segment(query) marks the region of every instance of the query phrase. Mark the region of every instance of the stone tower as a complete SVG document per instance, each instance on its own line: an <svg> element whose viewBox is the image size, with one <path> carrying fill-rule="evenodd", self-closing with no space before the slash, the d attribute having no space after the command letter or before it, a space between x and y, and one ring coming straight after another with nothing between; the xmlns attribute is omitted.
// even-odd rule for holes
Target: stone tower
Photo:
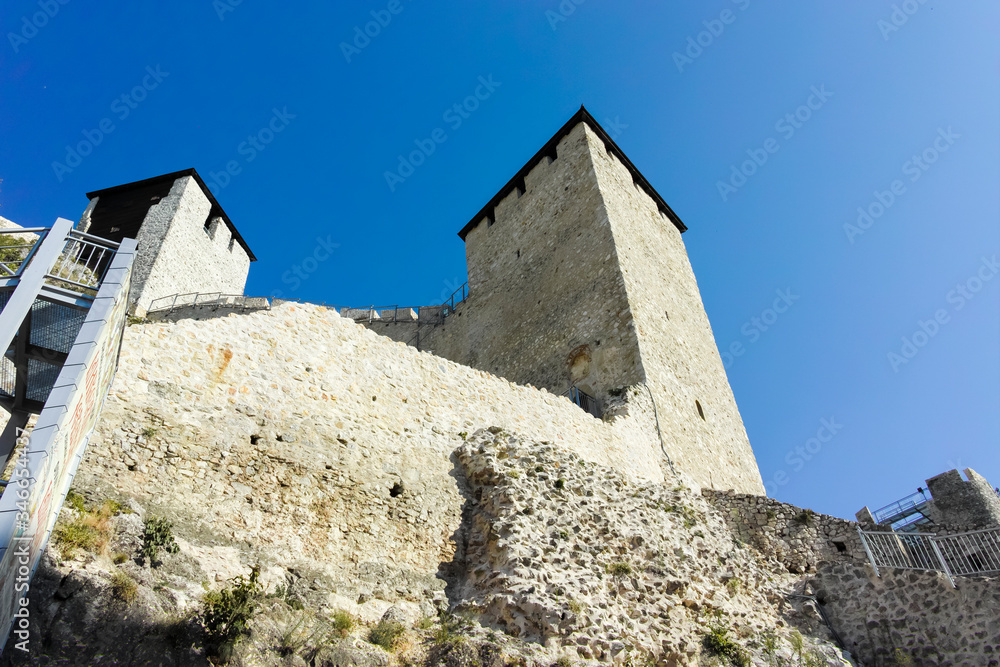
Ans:
<svg viewBox="0 0 1000 667"><path fill-rule="evenodd" d="M521 384L531 384L559 394L574 387L603 403L629 386L645 385L654 402L664 447L676 466L705 486L764 495L761 477L707 317L681 235L687 228L589 113L582 107L459 233L466 246L470 296L446 317L423 307L417 317L402 322L395 311L390 322L366 321L372 330Z"/></svg>
<svg viewBox="0 0 1000 667"><path fill-rule="evenodd" d="M129 311L142 317L154 300L178 294L203 293L243 294L250 263L256 259L249 247L196 171L189 169L88 193L89 204L78 226L81 231L115 241L127 237L136 239L138 244L129 300Z"/></svg>
<svg viewBox="0 0 1000 667"><path fill-rule="evenodd" d="M687 228L588 112L583 107L460 233L466 244L470 298L467 309L477 311L468 323L471 365L559 393L573 385L602 401L619 388L645 382L654 398L667 450L677 466L707 486L763 493L760 474L728 381L681 236Z"/></svg>

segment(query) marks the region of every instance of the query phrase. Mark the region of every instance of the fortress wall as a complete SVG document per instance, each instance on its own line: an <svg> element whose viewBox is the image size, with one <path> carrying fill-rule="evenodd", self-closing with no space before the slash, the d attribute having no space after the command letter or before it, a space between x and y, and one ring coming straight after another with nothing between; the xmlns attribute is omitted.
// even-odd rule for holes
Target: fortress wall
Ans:
<svg viewBox="0 0 1000 667"><path fill-rule="evenodd" d="M867 556L858 534L856 523L831 516L820 514L762 496L707 489L703 489L702 494L718 511L735 537L774 557L793 573L815 572L821 562L849 558L859 564L868 563Z"/></svg>
<svg viewBox="0 0 1000 667"><path fill-rule="evenodd" d="M133 311L142 316L155 298L181 293L202 292L243 293L249 269L250 260L243 247L232 239L230 231L221 219L208 220L212 205L193 177L186 176L175 180L168 196L149 209L137 236L139 252L136 261L136 277L131 298Z"/></svg>
<svg viewBox="0 0 1000 667"><path fill-rule="evenodd" d="M267 311L212 319L133 325L126 330L118 374L75 484L84 489L134 495L163 515L188 518L178 534L216 535L267 563L298 567L332 582L370 579L386 599L393 599L395 582L433 589L438 566L452 559L464 501L451 452L478 428L495 426L558 445L590 461L615 468L631 479L662 481L650 405L639 395L628 405L629 414L608 423L590 416L564 398L506 381L386 339L322 307L284 302Z"/></svg>
<svg viewBox="0 0 1000 667"><path fill-rule="evenodd" d="M644 374L656 398L661 423L671 456L681 469L695 477L701 484L718 489L733 489L746 493L765 494L762 480L735 401L679 230L660 212L651 197L634 184L630 172L614 155L607 152L598 136L587 127L586 136L591 146L597 178L614 238L629 305L635 325ZM699 415L698 403L705 417Z"/></svg>
<svg viewBox="0 0 1000 667"><path fill-rule="evenodd" d="M642 379L634 330L608 224L589 154L583 125L579 125L560 141L554 162L544 157L525 178L526 191L519 197L515 190L496 207L494 225L485 220L467 234L466 241L470 294L465 316L470 344L468 363L516 382L537 384L560 394L574 384L602 399L608 389L632 385ZM445 336L456 336L448 331L451 322L443 327Z"/></svg>

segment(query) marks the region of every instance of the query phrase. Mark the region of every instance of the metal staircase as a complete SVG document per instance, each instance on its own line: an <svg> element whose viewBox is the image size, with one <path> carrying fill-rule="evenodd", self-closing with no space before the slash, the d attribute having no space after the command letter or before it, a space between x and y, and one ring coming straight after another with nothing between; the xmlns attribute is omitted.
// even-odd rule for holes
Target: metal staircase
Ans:
<svg viewBox="0 0 1000 667"><path fill-rule="evenodd" d="M9 480L0 481L3 491L0 497L0 637L5 641L9 634L26 641L27 593L21 586L30 581L99 416L116 369L128 302L128 294L136 244L132 238L116 243L73 230L70 220L60 218L49 228L16 228L0 230L0 350L0 406L11 414L6 427L0 435L0 459L5 470L16 449L18 455ZM40 415L28 438L22 430L32 412Z"/></svg>

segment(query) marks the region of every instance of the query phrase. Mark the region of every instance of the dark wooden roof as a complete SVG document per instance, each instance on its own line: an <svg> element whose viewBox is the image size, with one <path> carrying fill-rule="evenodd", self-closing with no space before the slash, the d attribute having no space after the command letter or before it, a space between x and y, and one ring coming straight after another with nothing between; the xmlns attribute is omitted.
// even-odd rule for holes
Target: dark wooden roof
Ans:
<svg viewBox="0 0 1000 667"><path fill-rule="evenodd" d="M184 176L192 176L212 205L209 218L220 217L230 230L233 237L246 252L251 262L257 259L230 219L195 169L191 168L126 184L87 193L87 199L100 198L92 214L88 233L118 242L123 238L136 238L139 228L150 208L167 195L176 180Z"/></svg>
<svg viewBox="0 0 1000 667"><path fill-rule="evenodd" d="M494 219L494 208L517 187L523 191L525 177L540 160L547 156L556 157L556 148L560 140L581 122L585 122L602 140L607 150L615 155L631 173L634 182L652 198L661 212L667 216L680 232L685 232L687 228L676 214L633 164L615 142L583 106L516 174L458 233L463 242L468 233L485 218Z"/></svg>

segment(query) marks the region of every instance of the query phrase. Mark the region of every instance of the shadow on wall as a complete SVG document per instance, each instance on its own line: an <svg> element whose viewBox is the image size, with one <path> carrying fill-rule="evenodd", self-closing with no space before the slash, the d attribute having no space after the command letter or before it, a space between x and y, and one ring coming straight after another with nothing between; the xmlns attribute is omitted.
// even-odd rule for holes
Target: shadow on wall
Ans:
<svg viewBox="0 0 1000 667"><path fill-rule="evenodd" d="M181 615L168 616L171 605L161 594L140 585L135 602L128 604L115 597L113 583L97 576L77 570L67 575L59 570L47 552L41 560L30 589L30 635L26 652L15 647L19 640L13 631L4 649L0 663L1 667L63 665L150 665L206 667L210 664L198 648L203 644L199 630Z"/></svg>

